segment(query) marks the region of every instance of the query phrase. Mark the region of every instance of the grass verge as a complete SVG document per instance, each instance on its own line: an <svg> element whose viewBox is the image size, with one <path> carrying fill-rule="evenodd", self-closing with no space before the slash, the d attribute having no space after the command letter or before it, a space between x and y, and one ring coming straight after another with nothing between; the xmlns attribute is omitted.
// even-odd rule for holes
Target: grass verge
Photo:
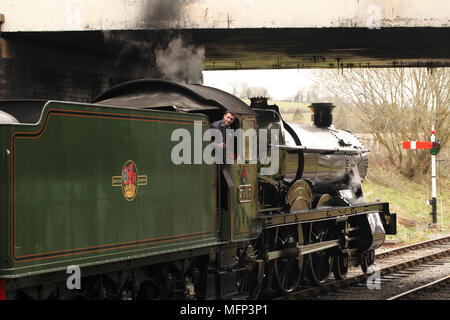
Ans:
<svg viewBox="0 0 450 320"><path fill-rule="evenodd" d="M366 201L376 201L377 199L390 203L390 211L397 213L397 235L387 237L387 239L397 241L401 244L409 244L427 240L442 235L450 233L450 218L448 210L450 207L450 180L445 177L441 177L437 183L437 225L432 225L431 206L426 203L431 197L431 186L430 177L423 176L413 179L408 179L401 175L392 168L375 163L369 164L369 171L365 181L363 183L363 189Z"/></svg>

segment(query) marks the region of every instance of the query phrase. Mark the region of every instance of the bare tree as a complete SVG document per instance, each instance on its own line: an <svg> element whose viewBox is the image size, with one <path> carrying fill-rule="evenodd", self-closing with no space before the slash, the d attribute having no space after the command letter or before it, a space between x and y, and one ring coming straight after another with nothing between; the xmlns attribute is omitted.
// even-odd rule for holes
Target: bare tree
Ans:
<svg viewBox="0 0 450 320"><path fill-rule="evenodd" d="M306 102L311 103L321 101L321 93L319 87L320 87L317 83L313 83L310 87L298 89L296 94L291 98L291 101L296 102Z"/></svg>
<svg viewBox="0 0 450 320"><path fill-rule="evenodd" d="M303 118L303 114L300 109L301 108L296 108L296 109L293 115L292 120L297 121L301 121Z"/></svg>
<svg viewBox="0 0 450 320"><path fill-rule="evenodd" d="M340 103L344 104L344 108L348 110L352 109L358 113L358 119L364 126L367 132L373 134L386 149L390 160L400 171L404 176L411 177L420 171L426 172L430 164L430 152L418 151L403 151L401 141L430 141L430 130L433 124L442 147L447 143L450 133L449 123L447 119L450 113L450 91L449 70L445 68L428 69L420 68L387 68L385 69L353 69L342 72L330 71L324 73L320 78L320 83L325 85L330 92L340 97Z"/></svg>
<svg viewBox="0 0 450 320"><path fill-rule="evenodd" d="M305 90L303 89L299 89L296 94L292 97L291 101L294 102L304 102L306 100L305 97Z"/></svg>

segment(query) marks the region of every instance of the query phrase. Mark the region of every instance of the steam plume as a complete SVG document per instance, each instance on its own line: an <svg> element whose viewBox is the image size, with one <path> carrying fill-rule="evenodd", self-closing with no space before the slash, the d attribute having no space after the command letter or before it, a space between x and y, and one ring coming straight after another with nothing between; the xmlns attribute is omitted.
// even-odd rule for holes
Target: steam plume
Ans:
<svg viewBox="0 0 450 320"><path fill-rule="evenodd" d="M170 81L201 84L203 81L202 72L205 53L204 48L189 44L187 39L170 31L160 31L152 33L112 32L107 31L103 33L105 42L109 47L111 52L114 57L114 65L117 76L113 79L115 83L134 79L145 78L158 78Z"/></svg>
<svg viewBox="0 0 450 320"><path fill-rule="evenodd" d="M164 78L167 80L190 83L202 84L203 80L202 76L203 62L205 56L205 52L203 48L197 48L193 46L185 45L181 37L177 37L169 43L167 49L160 49L156 50L156 63Z"/></svg>

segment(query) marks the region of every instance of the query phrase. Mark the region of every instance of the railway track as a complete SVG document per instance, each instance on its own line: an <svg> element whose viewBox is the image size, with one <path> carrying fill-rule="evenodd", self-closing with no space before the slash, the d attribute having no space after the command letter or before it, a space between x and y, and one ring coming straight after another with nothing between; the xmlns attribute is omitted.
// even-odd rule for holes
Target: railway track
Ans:
<svg viewBox="0 0 450 320"><path fill-rule="evenodd" d="M450 282L450 274L442 278L427 284L418 287L407 291L389 298L388 300L420 300L424 298L428 300L432 299L445 300L450 300L450 290L449 286Z"/></svg>
<svg viewBox="0 0 450 320"><path fill-rule="evenodd" d="M415 250L421 249L429 247L436 245L444 244L450 242L450 235L448 235L439 238L422 242L405 246L384 251L385 252L378 253L375 255L376 259L382 259L391 256L393 256L410 251Z"/></svg>
<svg viewBox="0 0 450 320"><path fill-rule="evenodd" d="M343 280L337 281L331 281L320 286L301 289L285 296L275 298L274 300L328 299L326 300L343 299L384 299L396 295L401 288L409 285L406 283L406 278L421 272L428 273L430 269L439 266L445 266L450 268L450 236L446 236L440 238L394 249L387 250L376 255L376 266L372 273L361 274L360 268L353 268L349 272L349 277ZM446 272L444 275L448 275L448 268ZM417 257L418 252L422 255ZM389 295L392 290L393 294Z"/></svg>

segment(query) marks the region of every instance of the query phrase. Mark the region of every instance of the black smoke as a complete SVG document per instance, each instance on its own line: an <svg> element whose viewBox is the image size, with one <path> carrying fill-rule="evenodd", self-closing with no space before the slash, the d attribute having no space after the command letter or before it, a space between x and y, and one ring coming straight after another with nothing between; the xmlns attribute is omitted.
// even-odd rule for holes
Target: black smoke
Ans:
<svg viewBox="0 0 450 320"><path fill-rule="evenodd" d="M156 78L178 82L191 83L202 83L202 77L203 63L205 51L202 47L194 45L190 39L189 35L185 35L182 31L172 30L158 30L156 31L107 31L103 33L105 43L108 47L114 61L112 67L115 71L115 75L112 80L113 84L131 80L146 78Z"/></svg>

